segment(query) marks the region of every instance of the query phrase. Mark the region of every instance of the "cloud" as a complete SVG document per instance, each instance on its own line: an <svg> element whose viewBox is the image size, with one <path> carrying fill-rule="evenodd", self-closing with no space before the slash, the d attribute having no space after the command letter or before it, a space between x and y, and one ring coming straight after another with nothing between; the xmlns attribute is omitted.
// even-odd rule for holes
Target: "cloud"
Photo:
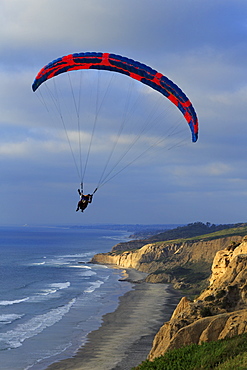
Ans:
<svg viewBox="0 0 247 370"><path fill-rule="evenodd" d="M24 0L20 1L16 0L9 1L2 0L3 9L1 21L2 46L3 50L10 49L22 59L26 52L29 58L32 54L31 62L41 55L41 65L47 62L42 58L54 54L61 55L73 52L87 50L104 50L126 54L122 51L129 52L134 55L126 55L134 58L136 54L147 59L143 61L147 63L157 61L157 55L164 57L172 53L181 55L208 46L222 49L234 44L244 42L244 32L246 32L242 9L245 5L242 0L232 6L232 1L202 2L198 3L197 1L177 2L157 0L155 4L150 0L142 0L118 2L114 0L106 0L102 3L96 0L87 1L73 0L69 3L64 0L40 1ZM6 54L4 58L11 59ZM25 53L19 54L24 49ZM38 55L33 55L34 50ZM158 60L156 65L161 65ZM228 26L233 23L234 27Z"/></svg>
<svg viewBox="0 0 247 370"><path fill-rule="evenodd" d="M77 215L71 215L70 205L77 201L76 187L79 182L67 137L73 150L78 148L77 118L71 119L68 97L71 93L60 76L54 79L61 88L60 112L45 101L45 89L32 93L31 85L39 69L59 56L82 51L104 51L117 53L142 62L163 73L179 85L193 103L199 118L199 141L192 145L188 126L178 109L160 94L123 76L115 75L111 81L111 74L90 72L87 76L83 74L83 118L81 134L83 161L89 149L94 121L97 127L92 142L84 186L94 189L103 168L111 155L111 163L121 157L122 147L128 148L133 142L133 137L140 137L135 146L136 151L131 151L124 157L123 166L138 158L97 193L97 200L89 210L86 222L156 222L178 223L202 220L219 223L244 220L246 195L246 105L247 91L246 72L247 52L246 45L247 29L245 16L247 8L246 0L210 0L206 1L190 0L134 0L117 1L113 0L73 0L69 2L64 0L2 0L0 18L0 81L0 118L1 204L5 204L4 218L23 223L53 221L74 223L79 222ZM20 204L15 216L7 211L16 182L19 186ZM175 126L177 132L176 141L172 143L171 131ZM62 119L68 119L66 132L59 115L62 111ZM40 202L36 209L43 210L35 213L32 206L34 201ZM154 144L153 150L145 152L149 144ZM79 83L76 72L72 85ZM151 194L147 204L143 201L147 194ZM114 155L109 154L117 141ZM145 154L138 159L139 149ZM108 210L109 198L114 200ZM161 133L166 140L160 142ZM139 128L143 125L147 128L143 131ZM131 207L128 201L131 192ZM48 92L48 102L52 99ZM41 195L36 199L36 191ZM89 88L89 83L96 88ZM122 130L121 137L117 134Z"/></svg>
<svg viewBox="0 0 247 370"><path fill-rule="evenodd" d="M69 153L69 149L66 142L61 142L49 140L47 141L39 141L28 138L27 140L19 142L6 142L0 145L0 152L1 158L6 157L15 158L19 159L22 158L26 158L37 161L37 159L41 154L44 159L45 155L47 161L48 156L54 153L60 154L63 152Z"/></svg>

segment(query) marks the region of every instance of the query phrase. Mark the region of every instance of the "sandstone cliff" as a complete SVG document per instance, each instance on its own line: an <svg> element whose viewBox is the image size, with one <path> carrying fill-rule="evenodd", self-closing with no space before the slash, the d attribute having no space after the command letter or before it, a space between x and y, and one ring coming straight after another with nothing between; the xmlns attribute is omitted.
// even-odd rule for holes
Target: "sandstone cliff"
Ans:
<svg viewBox="0 0 247 370"><path fill-rule="evenodd" d="M92 258L91 262L101 264L112 264L127 268L133 268L148 273L146 281L153 283L172 283L177 288L189 288L192 282L188 280L189 273L195 280L208 278L210 271L210 267L216 252L227 246L242 240L241 236L236 235L229 237L225 237L213 240L190 241L178 242L174 241L158 242L145 245L140 249L122 252L113 250L113 252L97 254ZM198 272L193 272L193 266L200 263L201 264ZM178 272L178 266L180 270Z"/></svg>
<svg viewBox="0 0 247 370"><path fill-rule="evenodd" d="M234 242L229 246L217 252L213 261L211 275L208 288L202 292L198 298L192 302L185 297L183 297L174 312L170 320L163 325L155 337L152 350L149 355L150 361L163 354L168 350L195 343L199 344L206 341L218 340L247 332L247 252L247 237L244 237L242 242Z"/></svg>
<svg viewBox="0 0 247 370"><path fill-rule="evenodd" d="M195 295L195 291L189 289L193 284L197 285L199 279L207 283L207 288L193 301L183 297L174 312L170 320L163 325L155 337L149 359L151 360L163 354L168 350L194 343L200 344L205 341L221 339L243 333L247 331L247 251L247 237L240 236L242 231L238 234L234 232L230 236L213 239L204 236L197 240L173 240L146 244L139 249L122 252L113 248L111 252L95 255L91 261L92 263L111 264L127 268L133 268L148 273L146 281L154 283L159 282L172 283L175 288L181 289Z"/></svg>

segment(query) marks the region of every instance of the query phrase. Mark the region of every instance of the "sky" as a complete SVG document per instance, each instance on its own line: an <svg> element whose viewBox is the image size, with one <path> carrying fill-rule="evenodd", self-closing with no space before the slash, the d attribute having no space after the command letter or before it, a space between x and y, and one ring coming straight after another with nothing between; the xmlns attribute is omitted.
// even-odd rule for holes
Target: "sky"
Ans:
<svg viewBox="0 0 247 370"><path fill-rule="evenodd" d="M246 75L247 55L247 4L246 0L45 0L0 0L0 225L65 224L83 225L96 223L161 224L185 224L193 222L230 223L246 222L247 186L246 114L247 108L247 79ZM141 62L160 72L176 83L190 99L197 113L199 121L199 140L193 144L187 123L176 107L160 94L156 93L138 83L129 82L130 78L123 76L110 77L110 72L83 74L83 108L87 123L92 125L97 120L98 133L93 138L92 150L86 149L86 144L90 143L89 129L85 128L82 134L84 142L82 148L83 161L90 154L86 175L83 180L85 193L90 193L95 189L102 170L110 155L105 153L113 141L113 134L110 130L119 121L128 120L124 133L118 143L120 150L124 141L129 142L135 131L149 116L147 109L159 114L159 126L140 134L135 153L125 157L120 172L95 192L93 201L83 213L75 211L78 199L77 190L80 183L70 146L74 149L76 130L70 126L72 120L77 121L76 112L66 131L56 119L53 110L45 104L52 103L47 90L43 89L47 94L48 103L43 103L43 96L32 92L31 85L39 70L54 59L70 53L96 51L119 54ZM168 127L178 124L183 130L183 139L178 135L177 144L160 147L158 139L149 152L145 152L148 142L167 134ZM65 106L73 94L58 75L55 82ZM94 107L96 99L90 95L99 96L100 109ZM119 153L117 148L113 154L118 158ZM126 108L130 103L135 109ZM77 79L71 85L79 83Z"/></svg>

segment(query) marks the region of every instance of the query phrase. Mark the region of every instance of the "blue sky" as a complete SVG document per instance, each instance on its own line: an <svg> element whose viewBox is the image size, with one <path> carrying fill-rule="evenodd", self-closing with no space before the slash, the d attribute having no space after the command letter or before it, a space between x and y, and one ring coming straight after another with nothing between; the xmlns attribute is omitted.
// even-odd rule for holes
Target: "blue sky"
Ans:
<svg viewBox="0 0 247 370"><path fill-rule="evenodd" d="M101 223L187 223L197 221L217 223L246 222L247 184L246 117L247 85L246 71L247 59L247 4L245 0L86 0L2 0L0 4L0 178L0 224L74 224ZM122 139L128 141L134 128L148 116L147 109L157 99L157 111L161 110L161 126L141 137L140 146L144 151L148 140L164 135L162 129L178 123L183 129L183 144L148 152L97 191L93 202L83 214L75 212L78 197L77 190L79 181L65 134L37 95L32 92L31 85L38 71L49 62L63 55L85 51L99 51L119 54L144 63L164 74L180 86L193 103L199 119L199 141L192 144L188 127L180 112L168 101L160 103L160 97L139 86L114 77L113 81L105 83L105 75L95 82L93 74L89 77L91 85L102 83L110 86L105 107L98 113L99 131L95 138L84 186L86 192L93 192L107 157L106 151L113 134L104 127L112 127L124 114L118 103L123 100L126 107L126 90L141 98ZM89 93L85 92L84 101L87 117L93 116L93 100L89 101ZM67 91L61 82L61 98L67 100ZM70 126L68 130L73 145L75 132ZM129 157L129 165L136 152ZM87 153L83 145L84 158Z"/></svg>

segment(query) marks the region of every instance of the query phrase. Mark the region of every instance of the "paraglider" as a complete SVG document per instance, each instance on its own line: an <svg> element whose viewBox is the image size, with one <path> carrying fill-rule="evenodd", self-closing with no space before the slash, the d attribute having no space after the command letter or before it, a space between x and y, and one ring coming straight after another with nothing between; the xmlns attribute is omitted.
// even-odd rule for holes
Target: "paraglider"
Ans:
<svg viewBox="0 0 247 370"><path fill-rule="evenodd" d="M116 54L97 52L83 52L79 53L71 54L59 58L53 61L42 68L37 75L32 85L32 90L35 92L42 84L58 75L72 71L87 70L94 70L115 72L119 74L125 75L146 85L164 96L177 107L189 125L192 137L192 142L196 142L198 138L198 119L192 103L181 89L175 83L165 76L148 66L137 61ZM103 185L114 177L142 155L138 155L135 159L131 159L121 170L116 170L117 165L125 156L139 139L144 131L141 131L137 139L133 140L132 144L127 148L126 153L122 155L115 165L112 166L112 170L106 176L104 173L111 159L112 153L109 156L99 182L92 194L84 195L81 187L78 191L81 198L78 204L76 211L80 210L83 211L92 201L92 197L99 187ZM91 136L89 148L85 161L87 166L90 149L91 151L92 138ZM122 129L120 129L116 142L113 147L112 152L115 150L116 143L118 142ZM54 100L57 109L61 109L52 94L50 100ZM74 94L72 93L77 112L79 109ZM93 125L92 134L94 133L97 119L96 117ZM64 127L65 126L61 111L58 111ZM69 142L70 148L75 163L75 158L72 149L71 143ZM83 184L83 176L79 174L81 184ZM159 144L162 140L159 139L155 144ZM66 133L68 141L70 140L67 131ZM81 133L79 133L79 141L81 141ZM149 149L144 148L143 154ZM115 174L111 175L114 168ZM79 117L77 117L78 121L79 128Z"/></svg>
<svg viewBox="0 0 247 370"><path fill-rule="evenodd" d="M184 116L190 127L192 134L192 141L196 142L198 138L198 120L194 109L190 101L180 88L165 76L149 67L146 65L119 55L105 53L83 52L68 55L57 59L50 63L40 70L33 83L32 86L33 91L36 91L41 84L47 80L62 73L74 70L87 69L107 70L124 74L145 84L158 91L168 98L173 103L177 106Z"/></svg>
<svg viewBox="0 0 247 370"><path fill-rule="evenodd" d="M93 194L89 194L85 195L82 193L84 192L79 189L78 190L78 194L79 192L80 199L77 206L76 212L80 210L81 210L82 213L86 208L87 208L88 204L92 202Z"/></svg>

